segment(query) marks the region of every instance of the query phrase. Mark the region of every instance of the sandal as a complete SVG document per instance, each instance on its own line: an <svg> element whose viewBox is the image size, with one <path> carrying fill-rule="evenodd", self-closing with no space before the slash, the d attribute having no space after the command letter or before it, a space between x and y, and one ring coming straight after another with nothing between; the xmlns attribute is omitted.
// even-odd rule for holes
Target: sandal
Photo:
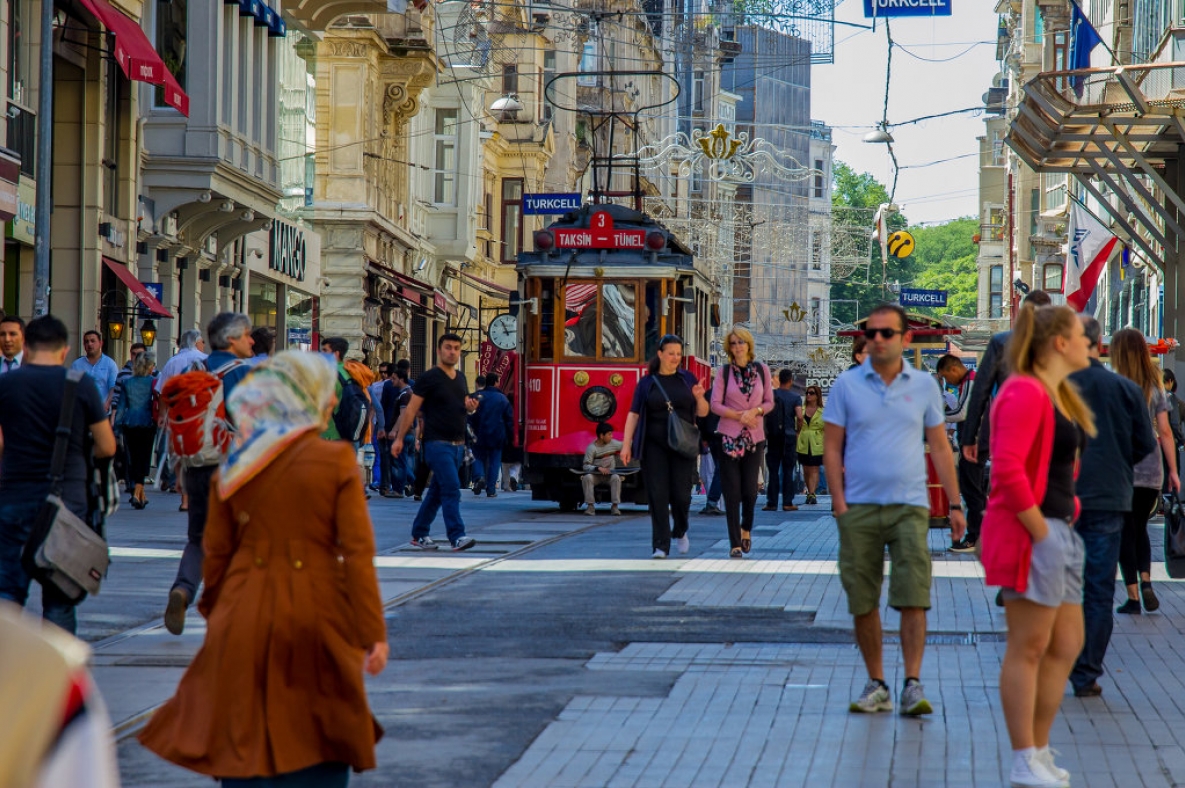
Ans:
<svg viewBox="0 0 1185 788"><path fill-rule="evenodd" d="M740 548L742 552L746 554L750 552L751 548L751 537L750 532L744 531L740 542Z"/></svg>
<svg viewBox="0 0 1185 788"><path fill-rule="evenodd" d="M730 550L730 558L738 559L743 558L742 550L739 546Z"/></svg>

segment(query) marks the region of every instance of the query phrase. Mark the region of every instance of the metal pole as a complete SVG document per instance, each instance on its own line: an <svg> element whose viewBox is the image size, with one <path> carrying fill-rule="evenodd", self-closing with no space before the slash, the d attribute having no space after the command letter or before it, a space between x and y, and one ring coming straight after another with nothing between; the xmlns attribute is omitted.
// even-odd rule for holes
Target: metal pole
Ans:
<svg viewBox="0 0 1185 788"><path fill-rule="evenodd" d="M54 0L41 0L41 12L39 90L36 167L35 178L37 189L35 208L34 279L34 297L33 316L38 317L48 313L50 262L49 236L52 204L51 199L53 110L53 34Z"/></svg>

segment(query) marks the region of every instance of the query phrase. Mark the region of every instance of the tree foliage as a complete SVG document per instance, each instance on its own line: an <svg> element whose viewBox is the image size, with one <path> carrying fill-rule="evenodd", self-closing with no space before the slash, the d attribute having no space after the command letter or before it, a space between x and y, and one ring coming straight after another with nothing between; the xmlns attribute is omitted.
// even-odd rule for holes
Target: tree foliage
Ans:
<svg viewBox="0 0 1185 788"><path fill-rule="evenodd" d="M882 265L879 245L873 243L870 266L866 270L858 270L845 281L833 282L831 288L832 307L831 312L833 319L846 323L853 323L858 319L867 315L876 304L896 299L886 287L896 281L911 281L917 273L912 256L901 261L890 256L886 265ZM887 188L868 173L857 173L846 164L836 161L833 167L833 206L841 207L875 209L890 200ZM874 231L870 214L853 212L852 216L838 210L833 217L835 222L864 221L869 226L853 230L870 234ZM908 223L903 215L895 214L888 219L889 233L906 228Z"/></svg>
<svg viewBox="0 0 1185 788"><path fill-rule="evenodd" d="M911 310L934 315L949 314L962 317L975 317L977 313L978 277L976 262L978 251L972 237L978 232L978 221L973 217L964 217L940 225L910 229L917 243L913 256L918 272L909 286L925 289L948 290L948 305L943 308L922 308Z"/></svg>

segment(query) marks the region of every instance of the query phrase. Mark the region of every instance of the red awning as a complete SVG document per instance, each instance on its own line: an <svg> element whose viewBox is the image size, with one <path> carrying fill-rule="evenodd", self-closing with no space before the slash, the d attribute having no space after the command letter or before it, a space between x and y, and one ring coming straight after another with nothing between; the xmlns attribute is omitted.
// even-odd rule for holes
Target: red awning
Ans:
<svg viewBox="0 0 1185 788"><path fill-rule="evenodd" d="M101 259L135 295L141 303L145 307L156 316L164 318L173 318L173 316L157 299L136 277L125 265L105 256Z"/></svg>
<svg viewBox="0 0 1185 788"><path fill-rule="evenodd" d="M165 85L165 101L188 117L188 97L180 89L157 52L139 24L113 7L107 0L81 0L82 4L114 35L114 56L128 79L159 85Z"/></svg>

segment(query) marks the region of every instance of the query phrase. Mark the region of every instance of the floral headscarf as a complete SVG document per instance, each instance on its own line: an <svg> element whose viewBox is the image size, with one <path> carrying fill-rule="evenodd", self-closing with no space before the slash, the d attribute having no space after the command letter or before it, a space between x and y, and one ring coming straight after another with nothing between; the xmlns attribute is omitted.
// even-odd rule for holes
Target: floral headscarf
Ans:
<svg viewBox="0 0 1185 788"><path fill-rule="evenodd" d="M218 492L222 500L227 499L262 471L291 443L306 432L322 430L322 414L335 397L335 367L320 354L297 351L285 351L271 357L257 367L236 386L227 403L227 411L236 426L234 442L220 469Z"/></svg>

